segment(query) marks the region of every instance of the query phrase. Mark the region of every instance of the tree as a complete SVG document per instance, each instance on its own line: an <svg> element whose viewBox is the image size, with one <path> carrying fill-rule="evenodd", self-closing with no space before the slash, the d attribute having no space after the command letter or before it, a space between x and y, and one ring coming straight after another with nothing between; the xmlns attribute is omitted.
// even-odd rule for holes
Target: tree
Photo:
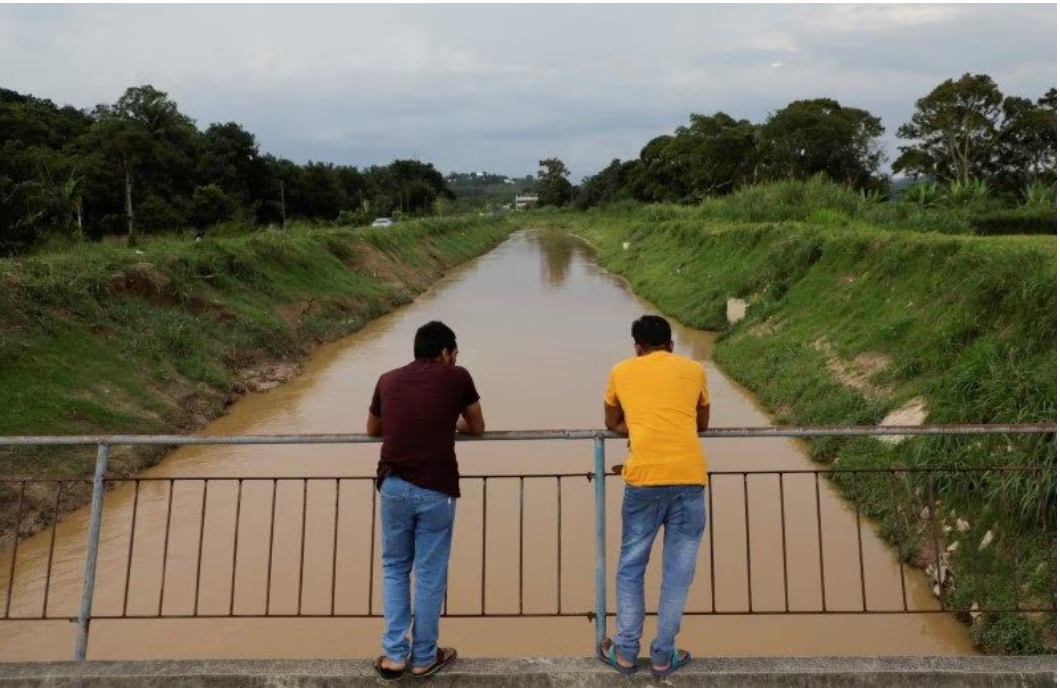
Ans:
<svg viewBox="0 0 1060 688"><path fill-rule="evenodd" d="M539 160L538 165L544 169L537 171L537 183L535 187L538 197L538 204L542 206L549 205L559 207L565 206L573 200L574 188L567 178L570 172L564 163L558 158L547 158L543 160Z"/></svg>
<svg viewBox="0 0 1060 688"><path fill-rule="evenodd" d="M633 197L643 202L676 202L685 197L687 172L685 164L677 154L673 135L661 135L652 139L641 149L632 178Z"/></svg>
<svg viewBox="0 0 1060 688"><path fill-rule="evenodd" d="M232 203L230 198L222 188L217 185L212 184L196 188L192 196L190 214L192 223L199 234L204 233L207 228L230 218L232 213Z"/></svg>
<svg viewBox="0 0 1060 688"><path fill-rule="evenodd" d="M769 117L759 130L759 175L767 179L806 179L823 174L833 181L861 189L877 188L881 184L880 168L883 156L879 138L885 132L881 120L862 109L846 107L831 99L819 99L795 101Z"/></svg>
<svg viewBox="0 0 1060 688"><path fill-rule="evenodd" d="M422 215L432 212L435 200L441 196L451 200L456 197L448 187L442 174L431 164L413 160L396 160L386 166L373 166L364 171L363 177L367 187L365 193L368 199L371 211L377 215L388 215L398 211L403 214Z"/></svg>
<svg viewBox="0 0 1060 688"><path fill-rule="evenodd" d="M128 88L114 105L100 105L94 110L95 120L85 144L85 149L103 157L106 167L119 174L123 190L129 244L135 244L137 228L134 201L134 187L143 186L141 198L154 197L153 203L162 212L170 212L169 203L175 193L190 193L193 187L191 168L193 147L198 133L192 120L180 113L175 102L169 99L167 94L149 85Z"/></svg>
<svg viewBox="0 0 1060 688"><path fill-rule="evenodd" d="M966 184L973 178L980 179L989 177L994 169L1001 122L1004 114L1002 94L989 75L973 75L966 73L959 80L948 79L916 102L916 108L911 120L898 129L897 136L914 142L899 148L901 154L892 166L896 173L906 173L914 176L927 175L944 182L958 181Z"/></svg>
<svg viewBox="0 0 1060 688"><path fill-rule="evenodd" d="M1022 191L1028 184L1039 183L1050 184L1056 181L1057 123L1056 88L1052 88L1035 103L1026 98L1012 97L1005 98L1002 106L1004 117L998 136L997 169L994 184L999 190L1015 193Z"/></svg>
<svg viewBox="0 0 1060 688"><path fill-rule="evenodd" d="M201 136L198 148L198 158L196 162L196 179L200 186L216 185L221 188L230 199L237 199L244 204L251 204L254 180L262 175L263 165L255 137L236 122L212 123Z"/></svg>
<svg viewBox="0 0 1060 688"><path fill-rule="evenodd" d="M89 128L92 120L86 113L69 106L58 107L50 101L0 88L0 251L8 252L30 248L51 230L80 233L83 164L70 148L70 142Z"/></svg>
<svg viewBox="0 0 1060 688"><path fill-rule="evenodd" d="M577 197L575 203L578 208L583 210L595 206L603 205L633 197L633 178L637 164L636 160L623 162L614 158L607 168L592 176L585 178L579 186Z"/></svg>
<svg viewBox="0 0 1060 688"><path fill-rule="evenodd" d="M730 193L741 183L751 178L753 173L756 127L746 120L737 121L722 111L710 116L692 113L688 127L678 127L669 148L670 157L674 159L683 183L685 202L698 202L707 196Z"/></svg>

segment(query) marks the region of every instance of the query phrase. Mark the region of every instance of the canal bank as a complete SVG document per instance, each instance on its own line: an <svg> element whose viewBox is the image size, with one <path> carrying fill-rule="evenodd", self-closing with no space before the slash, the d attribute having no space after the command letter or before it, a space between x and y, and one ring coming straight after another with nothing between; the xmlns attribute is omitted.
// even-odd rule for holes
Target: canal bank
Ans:
<svg viewBox="0 0 1060 688"><path fill-rule="evenodd" d="M843 425L1056 422L1056 245L1053 237L974 237L875 228L848 218L841 222L743 222L710 217L709 210L666 205L542 217L539 223L574 232L590 245L602 266L627 280L632 289L687 325L722 332L713 355L725 372L749 388L780 425ZM980 647L990 653L1055 652L1055 614L978 616L976 609L1056 604L1056 434L984 438L928 438L892 443L866 439L820 438L807 443L814 460L835 470L907 468L1012 469L971 486L961 477L915 486L902 514L896 515L890 484L837 477L847 497L862 504L907 561L923 569L934 568L955 613L965 620ZM946 515L936 539L917 515L926 509ZM740 321L729 321L733 301L743 306Z"/></svg>

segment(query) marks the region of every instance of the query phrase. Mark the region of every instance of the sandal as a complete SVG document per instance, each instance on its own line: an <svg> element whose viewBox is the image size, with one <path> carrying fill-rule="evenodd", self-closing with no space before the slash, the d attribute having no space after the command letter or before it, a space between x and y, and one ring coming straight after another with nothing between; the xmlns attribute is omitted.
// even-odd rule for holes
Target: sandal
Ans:
<svg viewBox="0 0 1060 688"><path fill-rule="evenodd" d="M597 654L598 659L623 675L630 675L636 672L638 668L636 664L629 666L622 665L619 661L613 641L609 638L604 638L598 647ZM607 646L605 650L605 643Z"/></svg>
<svg viewBox="0 0 1060 688"><path fill-rule="evenodd" d="M663 669L659 669L653 664L651 668L652 673L655 678L663 678L668 676L687 664L691 661L692 655L687 651L683 650L679 650L675 648L671 657L669 665Z"/></svg>
<svg viewBox="0 0 1060 688"><path fill-rule="evenodd" d="M434 662L426 667L424 671L410 671L411 675L418 678L424 678L432 675L444 667L452 663L457 657L457 650L453 648L446 648L438 647L436 657ZM417 669L423 667L413 667Z"/></svg>
<svg viewBox="0 0 1060 688"><path fill-rule="evenodd" d="M392 669L383 666L382 662L386 659L386 655L380 655L373 664L373 667L378 676L385 681L391 682L399 680L403 678L406 672L406 668L398 669Z"/></svg>

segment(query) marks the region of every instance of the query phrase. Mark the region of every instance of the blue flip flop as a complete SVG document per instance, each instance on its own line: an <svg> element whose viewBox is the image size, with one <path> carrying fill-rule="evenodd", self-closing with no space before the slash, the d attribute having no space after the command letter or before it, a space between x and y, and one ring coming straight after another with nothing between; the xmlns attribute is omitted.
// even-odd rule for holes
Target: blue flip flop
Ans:
<svg viewBox="0 0 1060 688"><path fill-rule="evenodd" d="M610 638L605 638L598 647L597 654L598 659L623 675L630 675L636 672L638 668L636 664L632 666L624 666L618 660L614 643ZM604 645L605 641L609 646L605 652Z"/></svg>
<svg viewBox="0 0 1060 688"><path fill-rule="evenodd" d="M653 664L651 668L652 673L655 678L663 678L670 675L691 661L692 657L690 652L683 650L679 650L675 648L669 664L665 669L657 669Z"/></svg>

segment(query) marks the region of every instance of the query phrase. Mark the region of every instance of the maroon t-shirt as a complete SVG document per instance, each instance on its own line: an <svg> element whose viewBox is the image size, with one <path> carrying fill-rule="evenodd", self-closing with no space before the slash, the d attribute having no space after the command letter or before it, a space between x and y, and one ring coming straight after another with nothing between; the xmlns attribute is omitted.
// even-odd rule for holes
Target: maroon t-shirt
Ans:
<svg viewBox="0 0 1060 688"><path fill-rule="evenodd" d="M434 359L417 359L411 363L383 374L378 380L370 406L371 413L382 419L383 439L377 474L377 488L388 475L394 475L420 487L459 497L459 475L455 452L455 426L461 412L480 399L470 373L462 367L449 365Z"/></svg>

